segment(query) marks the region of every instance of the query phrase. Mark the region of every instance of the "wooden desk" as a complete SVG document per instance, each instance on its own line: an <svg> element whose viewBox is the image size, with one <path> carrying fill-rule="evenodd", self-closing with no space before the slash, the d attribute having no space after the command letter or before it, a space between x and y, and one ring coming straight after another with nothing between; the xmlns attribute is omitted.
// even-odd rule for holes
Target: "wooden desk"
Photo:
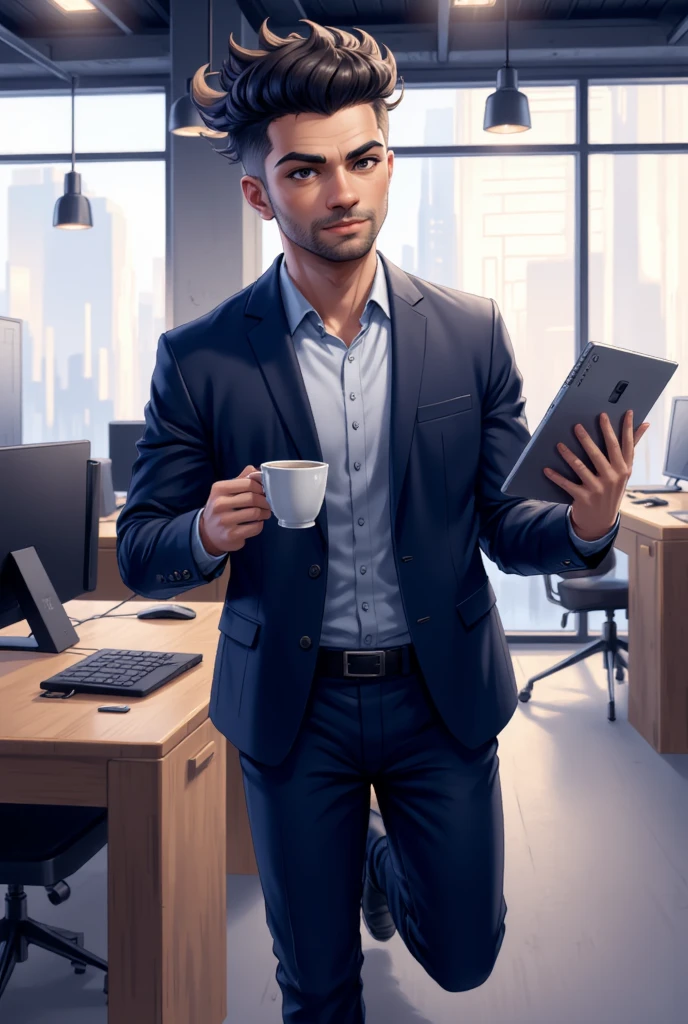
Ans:
<svg viewBox="0 0 688 1024"><path fill-rule="evenodd" d="M100 600L112 602L121 601L131 596L132 592L122 581L116 559L116 522L120 511L119 509L107 517L100 518L99 524L98 567L98 585L95 591L81 595L82 600ZM187 604L189 598L194 601L224 602L225 595L230 574L229 565L221 576L211 582L184 592L177 603ZM138 598L143 601L148 599Z"/></svg>
<svg viewBox="0 0 688 1024"><path fill-rule="evenodd" d="M131 711L123 716L97 713L97 705L114 701L109 696L77 694L66 700L40 700L39 681L86 656L88 652L52 654L0 651L0 802L108 807L108 1024L221 1024L226 1015L226 873L230 859L255 872L237 753L208 719L209 697L218 636L217 625L222 605L197 602L197 618L189 621L145 620L115 615L76 626L80 648L160 649L203 653L203 662L145 698L131 698ZM113 602L71 601L64 607L78 619L107 611ZM1 629L0 634L28 636L27 622ZM127 608L134 612L144 605L134 601Z"/></svg>
<svg viewBox="0 0 688 1024"><path fill-rule="evenodd" d="M658 753L688 753L688 562L688 526L669 515L670 510L688 509L688 492L658 495L669 502L668 506L649 508L632 504L630 497L625 496L621 510L621 522L616 546L629 558L629 687L628 720Z"/></svg>

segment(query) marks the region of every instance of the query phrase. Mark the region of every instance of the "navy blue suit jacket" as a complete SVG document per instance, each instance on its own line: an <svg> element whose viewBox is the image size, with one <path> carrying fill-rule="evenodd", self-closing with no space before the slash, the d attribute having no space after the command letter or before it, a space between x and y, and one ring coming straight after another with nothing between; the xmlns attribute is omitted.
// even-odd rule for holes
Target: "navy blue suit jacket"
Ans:
<svg viewBox="0 0 688 1024"><path fill-rule="evenodd" d="M501 731L517 707L517 689L506 638L480 554L480 547L505 572L531 576L598 566L611 545L586 559L572 545L565 518L567 505L505 496L499 488L530 438L520 376L504 324L493 301L429 283L408 274L383 257L392 313L392 387L390 441L390 504L397 571L408 627L428 689L447 727L462 743L474 748ZM279 259L255 282L203 317L162 334L127 501L117 521L117 557L122 580L137 594L155 599L176 596L221 574L225 563L205 578L192 558L191 531L195 512L206 503L213 481L235 477L246 465L281 459L323 460L316 429L284 313L278 281ZM219 624L220 636L212 684L210 716L217 728L241 751L264 764L278 765L290 751L303 717L315 669L327 579L327 522L325 502L312 530L280 529L275 517L265 521L263 531L231 555L231 575Z"/></svg>

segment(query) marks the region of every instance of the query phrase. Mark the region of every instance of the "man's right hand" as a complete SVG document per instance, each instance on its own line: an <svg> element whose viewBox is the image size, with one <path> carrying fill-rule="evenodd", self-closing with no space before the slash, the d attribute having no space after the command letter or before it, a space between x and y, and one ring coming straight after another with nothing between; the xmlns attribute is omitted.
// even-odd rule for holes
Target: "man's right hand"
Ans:
<svg viewBox="0 0 688 1024"><path fill-rule="evenodd" d="M260 482L248 478L248 474L258 470L249 464L236 478L214 482L207 502L199 519L199 534L204 547L209 554L217 556L243 548L247 538L255 536L262 531L264 520L269 518L272 513Z"/></svg>

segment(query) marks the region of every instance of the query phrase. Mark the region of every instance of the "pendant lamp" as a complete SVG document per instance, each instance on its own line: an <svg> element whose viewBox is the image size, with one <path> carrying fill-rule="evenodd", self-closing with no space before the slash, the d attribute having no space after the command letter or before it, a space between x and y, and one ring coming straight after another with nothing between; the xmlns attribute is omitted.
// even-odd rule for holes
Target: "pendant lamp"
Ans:
<svg viewBox="0 0 688 1024"><path fill-rule="evenodd" d="M175 101L170 110L168 129L171 133L182 136L202 136L208 138L222 138L227 136L228 132L218 132L207 127L196 107L191 100L190 93L191 77L186 82L186 94ZM209 37L207 75L212 67L212 45L213 33L212 0L208 0L208 15Z"/></svg>
<svg viewBox="0 0 688 1024"><path fill-rule="evenodd" d="M518 73L509 63L508 0L504 0L505 4L506 46L506 63L497 73L497 90L488 96L486 101L483 130L501 134L508 134L526 131L531 128L531 123L527 96L518 90Z"/></svg>
<svg viewBox="0 0 688 1024"><path fill-rule="evenodd" d="M76 77L72 75L72 110L71 121L72 143L72 164L71 171L65 174L64 195L57 200L54 209L53 226L58 228L74 230L87 229L93 227L91 206L87 197L81 194L81 174L75 171L75 95Z"/></svg>

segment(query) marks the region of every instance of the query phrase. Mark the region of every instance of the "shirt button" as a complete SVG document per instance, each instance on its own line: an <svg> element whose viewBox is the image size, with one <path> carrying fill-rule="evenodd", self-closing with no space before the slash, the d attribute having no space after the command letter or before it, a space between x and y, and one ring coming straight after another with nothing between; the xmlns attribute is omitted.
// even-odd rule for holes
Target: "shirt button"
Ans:
<svg viewBox="0 0 688 1024"><path fill-rule="evenodd" d="M358 525L362 526L365 522L365 519L362 517L358 519Z"/></svg>
<svg viewBox="0 0 688 1024"><path fill-rule="evenodd" d="M352 426L354 430L357 430L359 426L359 425L358 421L353 421Z"/></svg>
<svg viewBox="0 0 688 1024"><path fill-rule="evenodd" d="M302 636L299 641L301 648L306 649L310 648L312 645L312 641L310 637L306 636Z"/></svg>
<svg viewBox="0 0 688 1024"><path fill-rule="evenodd" d="M320 574L321 570L319 565L314 564L309 567L309 576L313 578L317 578Z"/></svg>
<svg viewBox="0 0 688 1024"><path fill-rule="evenodd" d="M366 644L370 644L372 641L372 635L366 635L364 639L364 641Z"/></svg>
<svg viewBox="0 0 688 1024"><path fill-rule="evenodd" d="M356 396L355 393L351 392L350 394L350 398L351 400L355 400Z"/></svg>
<svg viewBox="0 0 688 1024"><path fill-rule="evenodd" d="M368 602L363 602L362 607L362 608L364 611L368 611L369 607L369 606Z"/></svg>
<svg viewBox="0 0 688 1024"><path fill-rule="evenodd" d="M355 462L354 465L355 470L359 471L361 467L361 463L359 462Z"/></svg>
<svg viewBox="0 0 688 1024"><path fill-rule="evenodd" d="M360 572L361 574L365 574L366 572L367 571L365 566L361 566L360 568Z"/></svg>

